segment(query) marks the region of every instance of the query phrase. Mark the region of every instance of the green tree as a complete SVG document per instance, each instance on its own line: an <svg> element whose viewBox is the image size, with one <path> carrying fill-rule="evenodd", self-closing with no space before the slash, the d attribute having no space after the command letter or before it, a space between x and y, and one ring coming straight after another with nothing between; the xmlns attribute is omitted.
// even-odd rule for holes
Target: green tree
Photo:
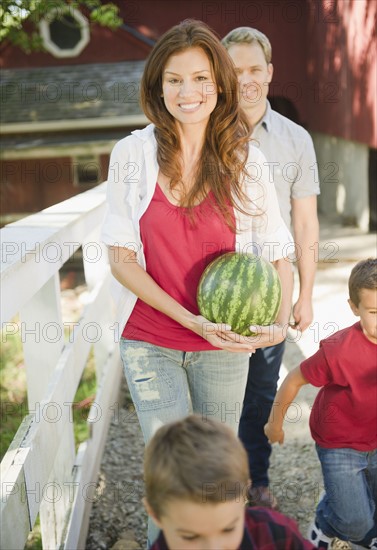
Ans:
<svg viewBox="0 0 377 550"><path fill-rule="evenodd" d="M117 6L111 3L103 3L99 0L1 0L0 7L0 40L3 45L9 42L19 47L23 50L28 53L32 51L43 51L43 46L42 41L37 28L38 23L48 12L54 8L59 10L59 13L63 14L73 8L80 10L81 7L89 11L90 17L90 22L114 29L118 28L123 22L118 14L119 10Z"/></svg>

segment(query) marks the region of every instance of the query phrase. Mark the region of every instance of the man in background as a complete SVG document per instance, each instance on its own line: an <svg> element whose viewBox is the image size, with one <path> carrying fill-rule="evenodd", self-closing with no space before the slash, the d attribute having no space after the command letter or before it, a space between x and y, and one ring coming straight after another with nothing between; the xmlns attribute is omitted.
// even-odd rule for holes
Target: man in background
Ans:
<svg viewBox="0 0 377 550"><path fill-rule="evenodd" d="M294 326L303 332L313 320L312 296L316 267L313 245L319 241L319 229L317 211L317 196L319 192L318 172L312 139L305 129L272 109L267 97L270 83L273 77L272 52L270 41L261 31L248 27L241 27L233 30L224 37L222 41L235 65L240 85L240 103L246 114L252 129L251 137L254 145L260 148L267 160L275 186L283 219L288 227L292 229L296 247L295 254L299 279L299 294L293 309ZM257 350L250 358L248 379L240 422L239 435L248 453L252 485L249 494L249 505L278 509L277 501L269 487L268 469L271 447L264 433L264 425L268 419L277 388L277 384L285 346L283 342L277 345Z"/></svg>

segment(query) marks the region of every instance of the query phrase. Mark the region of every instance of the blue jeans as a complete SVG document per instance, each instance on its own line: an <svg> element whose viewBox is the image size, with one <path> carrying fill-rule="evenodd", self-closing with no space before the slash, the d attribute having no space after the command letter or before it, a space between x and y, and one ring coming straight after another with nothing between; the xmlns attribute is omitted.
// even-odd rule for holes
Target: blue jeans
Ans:
<svg viewBox="0 0 377 550"><path fill-rule="evenodd" d="M248 376L239 428L239 436L247 451L250 471L253 487L268 486L269 482L268 474L269 460L271 453L271 447L264 433L264 426L268 419L276 393L279 373L285 346L285 341L275 346L259 349L250 358Z"/></svg>
<svg viewBox="0 0 377 550"><path fill-rule="evenodd" d="M363 452L347 448L328 449L316 445L317 452L321 465L325 489L325 494L317 506L316 519L319 526L326 535L366 546L370 543L371 539L377 536L377 450L369 452Z"/></svg>
<svg viewBox="0 0 377 550"><path fill-rule="evenodd" d="M121 338L120 351L128 386L143 433L145 444L149 441L158 428L169 422L180 419L193 412L202 415L203 419L211 418L226 423L237 433L248 372L249 353L234 353L218 350L195 352L185 352L157 346L148 343ZM150 521L148 527L148 544L153 543L158 533L156 526Z"/></svg>

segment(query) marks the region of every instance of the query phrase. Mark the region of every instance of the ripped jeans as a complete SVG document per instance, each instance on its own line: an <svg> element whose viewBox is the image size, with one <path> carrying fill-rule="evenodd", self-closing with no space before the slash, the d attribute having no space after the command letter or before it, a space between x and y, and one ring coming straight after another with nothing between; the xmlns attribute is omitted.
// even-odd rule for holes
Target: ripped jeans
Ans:
<svg viewBox="0 0 377 550"><path fill-rule="evenodd" d="M203 419L210 418L226 423L237 432L248 373L249 353L235 353L218 350L195 352L185 352L157 346L148 343L121 338L120 347L125 374L131 395L143 434L145 443L149 441L157 429L164 424L184 417L193 412L202 415Z"/></svg>
<svg viewBox="0 0 377 550"><path fill-rule="evenodd" d="M129 389L142 430L145 443L149 441L157 429L166 423L183 418L193 412L202 415L203 419L210 418L227 423L237 434L248 373L249 353L235 353L219 350L195 352L185 352L157 346L144 342L121 338L120 345L121 356ZM154 540L158 532L149 522L148 534L149 545Z"/></svg>

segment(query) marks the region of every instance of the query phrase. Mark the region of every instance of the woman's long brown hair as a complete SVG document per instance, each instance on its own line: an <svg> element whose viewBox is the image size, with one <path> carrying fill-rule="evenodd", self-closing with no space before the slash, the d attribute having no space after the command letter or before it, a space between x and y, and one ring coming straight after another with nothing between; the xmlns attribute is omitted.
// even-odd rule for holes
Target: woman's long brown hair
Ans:
<svg viewBox="0 0 377 550"><path fill-rule="evenodd" d="M204 144L192 188L181 200L181 205L191 209L198 200L202 200L210 188L213 192L217 206L227 224L234 230L233 218L229 211L229 204L239 209L235 201L245 204L247 199L242 189L242 184L248 152L248 144L250 137L250 130L247 119L239 105L238 84L234 66L226 50L213 32L202 21L186 20L165 33L156 44L147 59L141 83L141 105L145 114L155 126L155 135L157 142L157 159L160 169L171 181L172 190L181 180L180 141L173 116L166 109L162 95L162 75L168 59L173 55L194 47L201 48L209 59L218 93L218 100L215 108L211 114L206 130Z"/></svg>

